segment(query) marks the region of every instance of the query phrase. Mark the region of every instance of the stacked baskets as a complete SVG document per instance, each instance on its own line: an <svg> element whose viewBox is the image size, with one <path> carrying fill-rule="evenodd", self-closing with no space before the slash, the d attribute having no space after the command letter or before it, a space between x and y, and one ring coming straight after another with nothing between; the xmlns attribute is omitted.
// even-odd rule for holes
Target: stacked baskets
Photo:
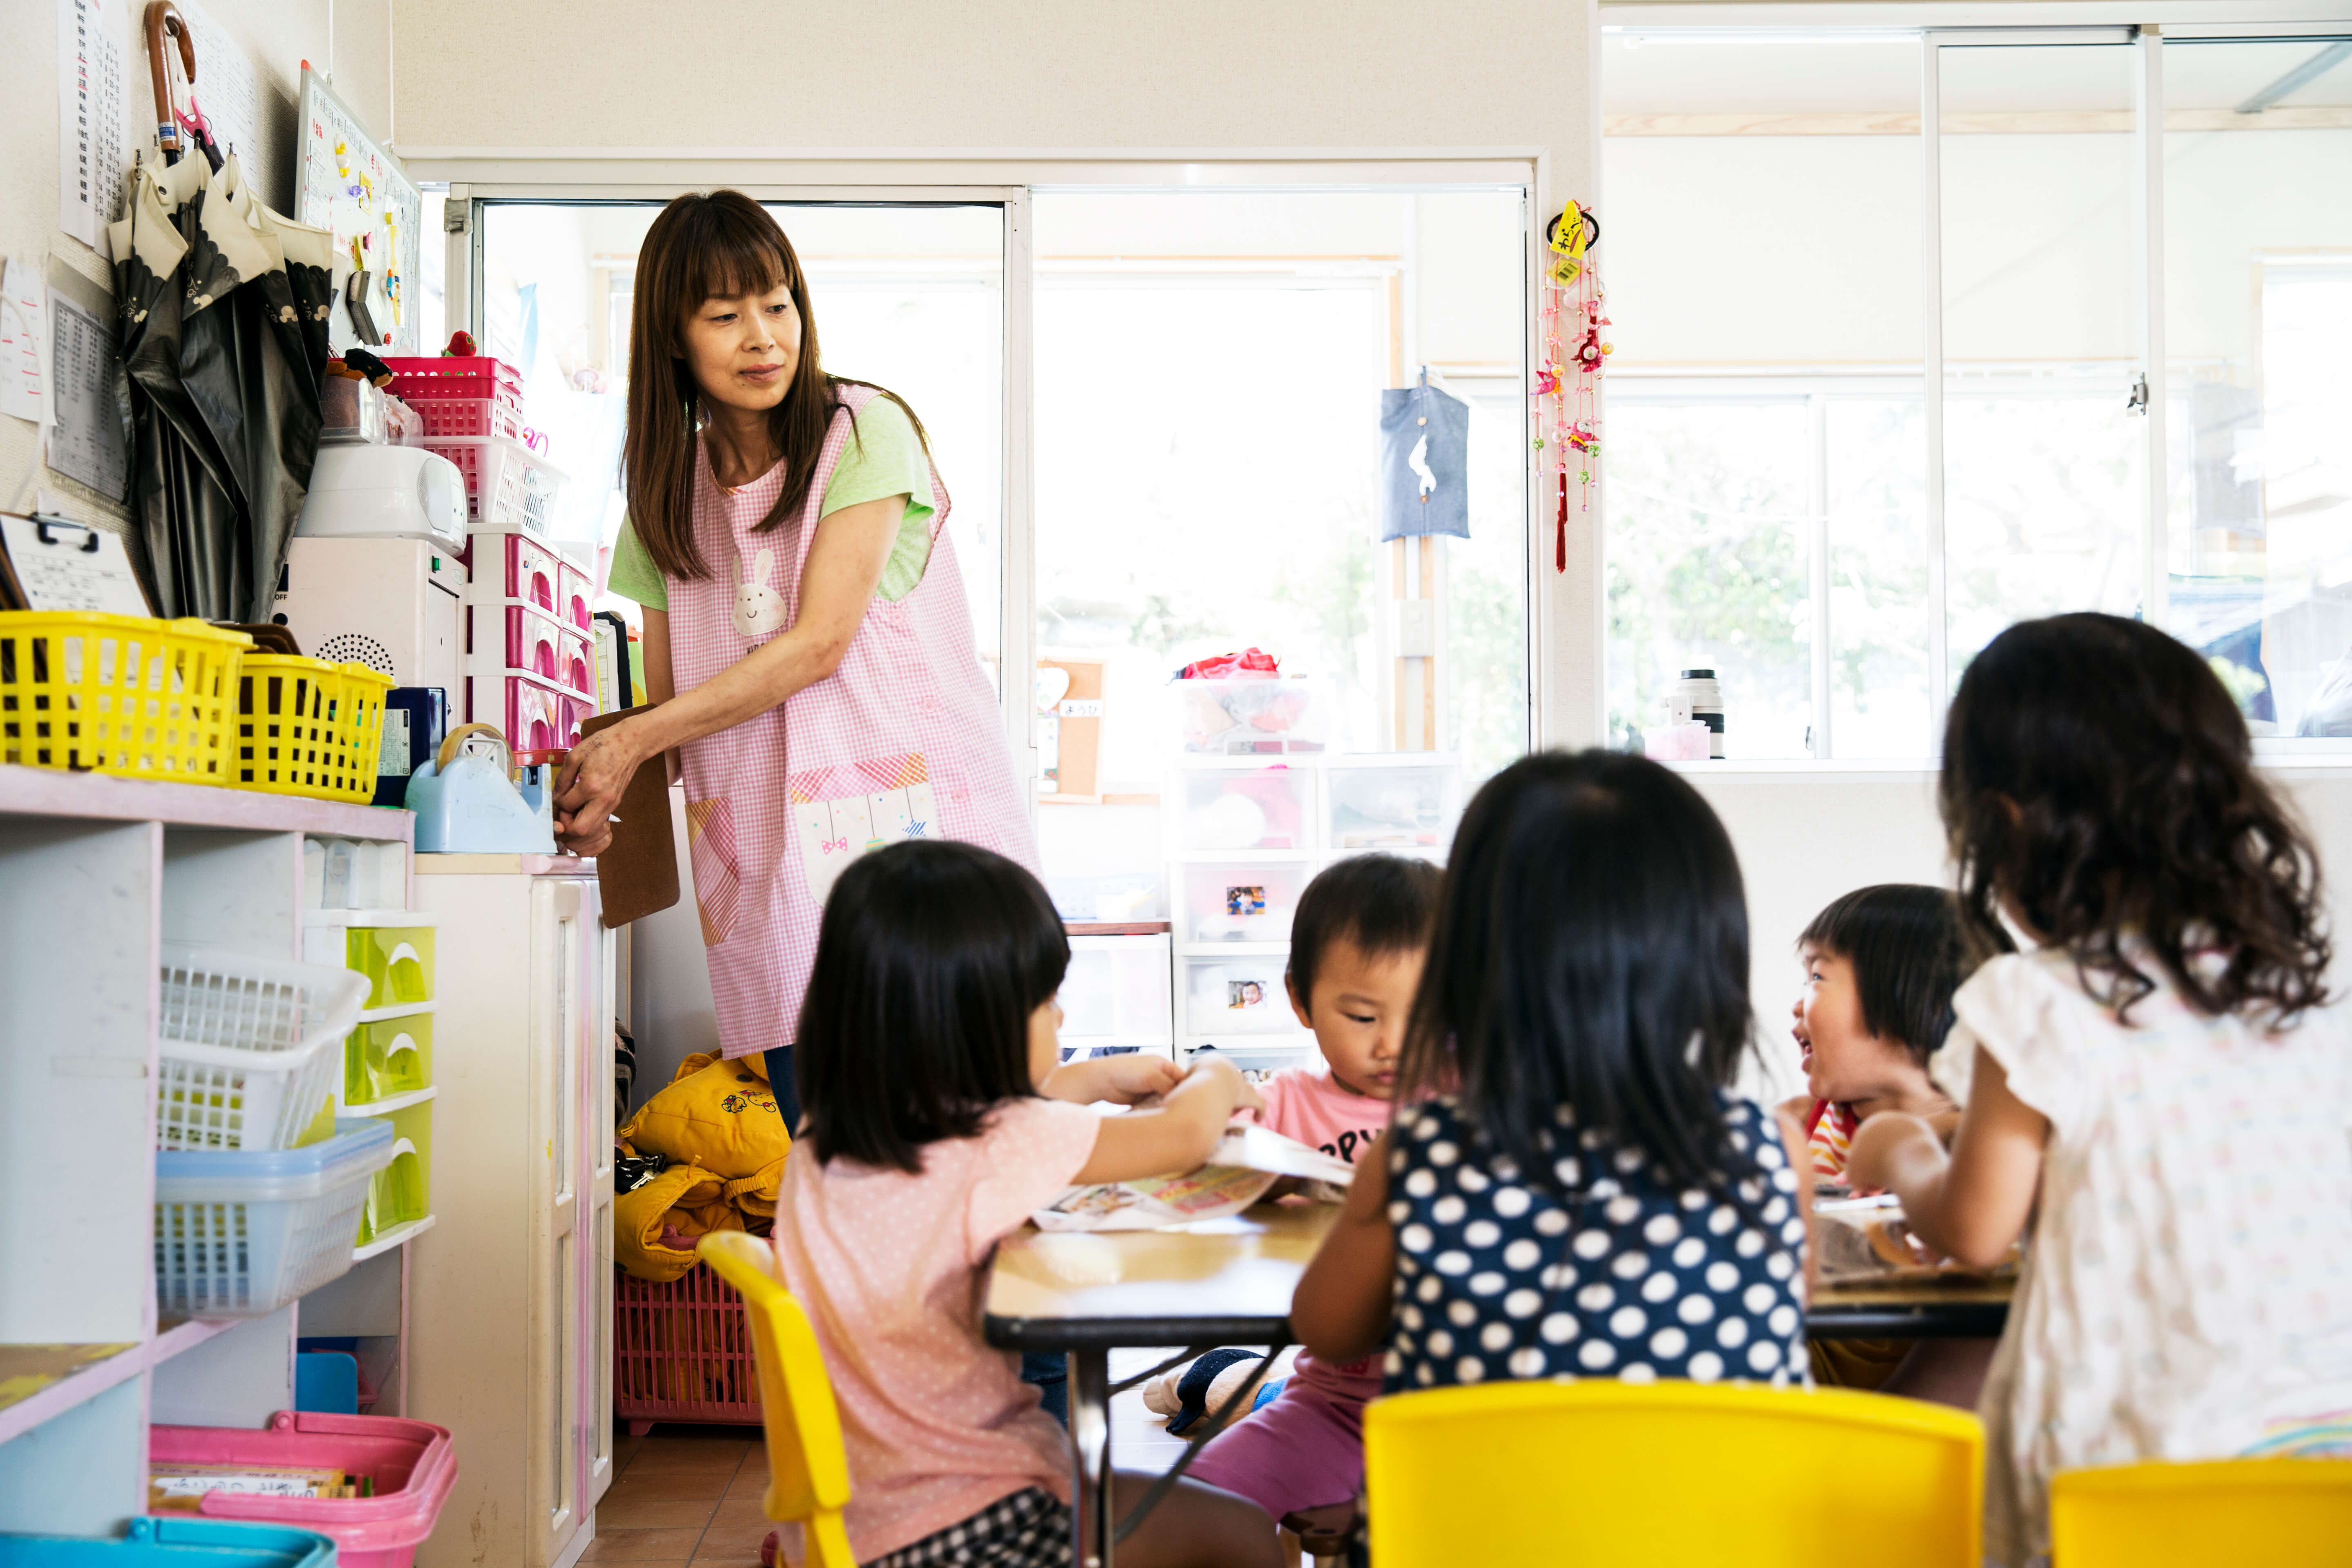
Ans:
<svg viewBox="0 0 2352 1568"><path fill-rule="evenodd" d="M254 652L250 637L194 619L164 620L84 612L0 611L0 763L169 782L226 785L367 805L375 791L385 698L393 680L362 665Z"/></svg>
<svg viewBox="0 0 2352 1568"><path fill-rule="evenodd" d="M371 1178L393 1158L390 1123L339 1119L326 1140L298 1147L325 1105L368 986L365 976L343 970L166 942L161 984L154 1248L159 1309L167 1315L215 1319L265 1316L347 1270Z"/></svg>
<svg viewBox="0 0 2352 1568"><path fill-rule="evenodd" d="M194 619L164 620L84 612L0 611L0 763L60 770L94 771L166 782L224 784L235 772L228 738L241 659L251 638Z"/></svg>

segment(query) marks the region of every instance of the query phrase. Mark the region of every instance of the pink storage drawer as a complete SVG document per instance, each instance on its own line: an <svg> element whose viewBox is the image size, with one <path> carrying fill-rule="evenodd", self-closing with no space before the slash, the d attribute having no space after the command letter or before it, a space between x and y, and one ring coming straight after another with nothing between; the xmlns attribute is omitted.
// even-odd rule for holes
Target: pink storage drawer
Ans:
<svg viewBox="0 0 2352 1568"><path fill-rule="evenodd" d="M502 572L504 596L533 605L549 615L560 616L558 608L562 565L557 556L544 546L522 533L477 535L479 544L488 545L495 542L499 555L475 567L478 574L485 565ZM485 581L478 575L478 584Z"/></svg>
<svg viewBox="0 0 2352 1568"><path fill-rule="evenodd" d="M504 610L505 662L508 668L531 671L572 693L592 697L594 689L593 654L588 638L529 604L509 600Z"/></svg>
<svg viewBox="0 0 2352 1568"><path fill-rule="evenodd" d="M591 578L560 557L557 563L559 576L557 615L585 634L593 630L592 618L593 590Z"/></svg>
<svg viewBox="0 0 2352 1568"><path fill-rule="evenodd" d="M185 1463L331 1467L372 1479L375 1496L360 1499L299 1499L215 1492L205 1494L199 1510L205 1517L258 1521L313 1531L334 1538L341 1568L411 1568L417 1548L431 1533L457 1474L450 1432L425 1422L383 1417L279 1411L264 1429L254 1430L155 1425L150 1428L150 1468Z"/></svg>
<svg viewBox="0 0 2352 1568"><path fill-rule="evenodd" d="M500 676L473 678L468 684L473 695L469 711L471 721L499 723L513 752L566 749L577 742L580 721L586 716L585 704L564 694L532 672L510 669ZM492 682L504 689L485 700L484 686Z"/></svg>

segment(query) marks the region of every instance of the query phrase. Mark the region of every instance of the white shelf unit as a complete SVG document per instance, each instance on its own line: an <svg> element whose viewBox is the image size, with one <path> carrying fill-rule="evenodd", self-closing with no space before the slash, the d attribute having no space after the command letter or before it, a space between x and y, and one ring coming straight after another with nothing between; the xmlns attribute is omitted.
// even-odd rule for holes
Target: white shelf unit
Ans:
<svg viewBox="0 0 2352 1568"><path fill-rule="evenodd" d="M158 1420L252 1427L293 1403L294 1342L304 1303L240 1322L158 1322L153 1274L154 1142L161 942L192 942L290 960L301 956L305 838L315 835L392 847L404 883L413 818L405 813L253 792L0 765L0 1135L20 1169L53 1176L14 1184L0 1200L0 1377L21 1372L45 1376L44 1353L67 1345L118 1347L0 1408L0 1532L111 1537L144 1508L148 1425Z"/></svg>
<svg viewBox="0 0 2352 1568"><path fill-rule="evenodd" d="M1328 865L1358 854L1382 851L1421 857L1441 864L1463 804L1458 758L1437 752L1360 753L1294 752L1276 755L1184 754L1173 763L1162 798L1170 905L1172 1021L1178 1060L1212 1046L1245 1068L1264 1070L1311 1064L1316 1058L1312 1034L1297 1023L1284 986L1291 915L1307 883Z"/></svg>

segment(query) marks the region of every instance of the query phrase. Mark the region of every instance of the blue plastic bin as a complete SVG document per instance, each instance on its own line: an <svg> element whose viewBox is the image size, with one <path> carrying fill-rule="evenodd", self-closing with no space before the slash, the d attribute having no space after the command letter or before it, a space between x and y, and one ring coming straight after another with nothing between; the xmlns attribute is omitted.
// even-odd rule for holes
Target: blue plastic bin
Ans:
<svg viewBox="0 0 2352 1568"><path fill-rule="evenodd" d="M206 1319L262 1317L349 1270L371 1178L394 1157L394 1126L385 1120L345 1118L335 1121L336 1136L308 1147L279 1151L164 1151L155 1154L154 1255L159 1309L165 1314Z"/></svg>
<svg viewBox="0 0 2352 1568"><path fill-rule="evenodd" d="M314 1532L275 1526L190 1518L142 1518L132 1520L125 1539L103 1540L0 1534L0 1568L335 1568L339 1558L333 1539Z"/></svg>

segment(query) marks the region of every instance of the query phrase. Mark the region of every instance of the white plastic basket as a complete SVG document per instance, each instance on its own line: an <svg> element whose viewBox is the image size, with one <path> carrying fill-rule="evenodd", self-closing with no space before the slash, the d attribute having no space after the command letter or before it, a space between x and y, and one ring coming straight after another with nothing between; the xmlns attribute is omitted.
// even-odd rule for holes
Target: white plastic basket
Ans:
<svg viewBox="0 0 2352 1568"><path fill-rule="evenodd" d="M278 1150L289 1147L314 1119L331 1090L341 1053L335 1047L352 1032L368 992L367 977L353 971L167 942L163 945L156 1147L166 1150Z"/></svg>
<svg viewBox="0 0 2352 1568"><path fill-rule="evenodd" d="M335 1138L303 1148L280 1152L226 1152L171 1150L155 1155L154 1254L159 1310L168 1315L211 1319L260 1317L339 1277L352 1266L360 1219L373 1177L394 1158L394 1127L387 1120L337 1119Z"/></svg>

